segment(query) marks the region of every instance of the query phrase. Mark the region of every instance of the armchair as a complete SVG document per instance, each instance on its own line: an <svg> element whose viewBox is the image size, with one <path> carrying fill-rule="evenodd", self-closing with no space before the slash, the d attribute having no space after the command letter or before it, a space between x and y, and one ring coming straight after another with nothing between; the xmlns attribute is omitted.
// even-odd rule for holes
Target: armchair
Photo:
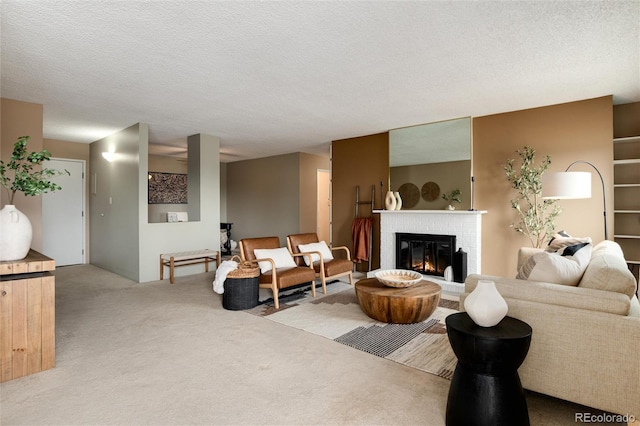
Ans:
<svg viewBox="0 0 640 426"><path fill-rule="evenodd" d="M316 233L305 233L301 234L295 234L287 236L287 245L289 250L294 256L303 253L311 255L316 255L312 258L313 262L313 267L316 277L320 278L322 285L323 293L326 294L326 279L334 279L343 276L349 276L349 284L353 285L353 278L352 274L353 268L353 262L351 261L350 252L346 246L332 247L329 252L329 259L327 259L326 252L324 254L320 251L316 250L308 251L299 249L301 245L316 244L320 243ZM333 252L338 252L340 251L344 252L347 258L333 258ZM304 260L309 260L309 256L305 259L296 256L296 260L299 266L304 265ZM326 248L326 243L322 245Z"/></svg>
<svg viewBox="0 0 640 426"><path fill-rule="evenodd" d="M310 283L313 297L316 293L315 288L315 274L313 269L309 266L305 267L297 266L293 259L293 256L286 252L286 248L282 248L291 258L282 260L281 256L276 256L275 251L273 257L257 257L255 251L265 250L269 251L276 250L281 248L279 239L277 236L269 237L249 238L240 240L240 250L242 261L257 261L261 267L261 272L259 280L259 284L260 288L272 289L273 294L275 309L279 309L279 290L306 283ZM294 256L304 256L301 253Z"/></svg>

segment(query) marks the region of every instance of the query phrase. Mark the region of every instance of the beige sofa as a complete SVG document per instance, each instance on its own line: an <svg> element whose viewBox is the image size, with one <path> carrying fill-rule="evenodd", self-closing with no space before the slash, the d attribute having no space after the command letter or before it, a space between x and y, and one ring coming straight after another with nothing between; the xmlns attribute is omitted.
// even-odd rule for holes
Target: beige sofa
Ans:
<svg viewBox="0 0 640 426"><path fill-rule="evenodd" d="M588 265L577 286L572 286L484 275L470 275L465 282L465 292L461 297L460 309L464 311L464 300L480 279L493 280L509 306L508 315L526 321L533 329L530 350L519 372L524 388L594 408L620 414L628 414L640 419L640 307L637 296L637 282L627 267L620 247L612 241L604 241L594 246ZM520 249L518 267L530 256L540 250Z"/></svg>

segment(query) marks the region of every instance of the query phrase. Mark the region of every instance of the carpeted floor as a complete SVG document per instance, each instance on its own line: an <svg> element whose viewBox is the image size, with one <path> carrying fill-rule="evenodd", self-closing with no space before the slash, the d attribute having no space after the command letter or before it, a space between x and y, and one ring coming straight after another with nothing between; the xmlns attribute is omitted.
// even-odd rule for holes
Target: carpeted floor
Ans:
<svg viewBox="0 0 640 426"><path fill-rule="evenodd" d="M222 307L221 296L212 291L213 272L177 278L173 286L167 280L145 283L136 283L92 265L82 265L56 269L56 368L0 384L0 425L258 425L444 425L449 381L430 373L357 350L318 335L239 311L229 311ZM575 424L575 414L597 411L528 391L527 396L531 425L558 426Z"/></svg>

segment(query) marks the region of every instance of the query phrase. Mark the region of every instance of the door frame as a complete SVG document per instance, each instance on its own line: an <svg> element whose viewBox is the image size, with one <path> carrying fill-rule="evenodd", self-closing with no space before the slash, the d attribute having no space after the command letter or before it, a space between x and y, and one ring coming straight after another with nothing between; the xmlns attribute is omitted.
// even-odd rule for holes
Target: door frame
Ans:
<svg viewBox="0 0 640 426"><path fill-rule="evenodd" d="M80 163L82 167L82 185L81 196L82 210L83 212L81 220L82 232L82 264L87 264L87 221L88 209L86 195L86 190L87 186L86 181L87 177L86 166L86 160L73 158L51 157L51 160L71 162Z"/></svg>
<svg viewBox="0 0 640 426"><path fill-rule="evenodd" d="M331 170L327 169L322 169L318 168L316 171L316 181L317 185L316 190L316 232L318 235L319 227L319 223L320 215L318 214L320 209L320 203L325 201L319 200L320 188L321 182L320 175L326 173L328 177L328 220L328 229L329 241L326 242L331 246L332 234L332 201L331 174Z"/></svg>

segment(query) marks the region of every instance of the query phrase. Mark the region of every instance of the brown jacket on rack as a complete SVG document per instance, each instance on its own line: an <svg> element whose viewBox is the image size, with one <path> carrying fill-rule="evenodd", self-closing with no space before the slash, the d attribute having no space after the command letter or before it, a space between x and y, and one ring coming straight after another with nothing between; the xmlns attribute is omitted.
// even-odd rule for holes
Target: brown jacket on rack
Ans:
<svg viewBox="0 0 640 426"><path fill-rule="evenodd" d="M369 260L369 249L371 241L371 233L373 222L373 217L359 217L354 219L352 226L353 252L352 260L357 263Z"/></svg>

